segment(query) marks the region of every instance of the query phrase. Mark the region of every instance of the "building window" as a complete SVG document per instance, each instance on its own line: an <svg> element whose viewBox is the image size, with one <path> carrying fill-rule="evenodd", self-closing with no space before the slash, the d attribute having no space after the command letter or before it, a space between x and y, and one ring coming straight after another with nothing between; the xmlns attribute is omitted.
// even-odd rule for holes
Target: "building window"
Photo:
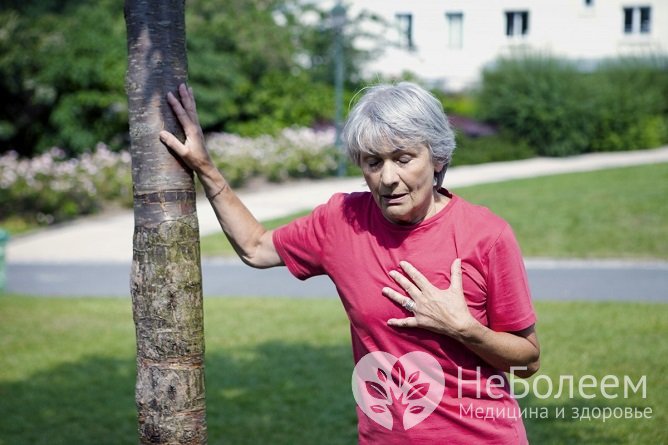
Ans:
<svg viewBox="0 0 668 445"><path fill-rule="evenodd" d="M650 25L651 11L650 7L639 7L640 15L640 33L650 33Z"/></svg>
<svg viewBox="0 0 668 445"><path fill-rule="evenodd" d="M624 8L624 32L628 34L633 33L634 25L634 8Z"/></svg>
<svg viewBox="0 0 668 445"><path fill-rule="evenodd" d="M446 13L446 17L448 28L448 48L455 49L461 49L463 45L463 13L457 12L459 13Z"/></svg>
<svg viewBox="0 0 668 445"><path fill-rule="evenodd" d="M400 36L400 44L402 48L412 49L414 48L413 41L413 20L412 14L408 13L397 13L396 17L398 24Z"/></svg>
<svg viewBox="0 0 668 445"><path fill-rule="evenodd" d="M524 36L528 34L529 26L529 11L505 11L506 21L506 35L510 37L519 36Z"/></svg>
<svg viewBox="0 0 668 445"><path fill-rule="evenodd" d="M624 34L633 34L637 33L646 34L650 33L651 29L651 7L623 7L624 27Z"/></svg>

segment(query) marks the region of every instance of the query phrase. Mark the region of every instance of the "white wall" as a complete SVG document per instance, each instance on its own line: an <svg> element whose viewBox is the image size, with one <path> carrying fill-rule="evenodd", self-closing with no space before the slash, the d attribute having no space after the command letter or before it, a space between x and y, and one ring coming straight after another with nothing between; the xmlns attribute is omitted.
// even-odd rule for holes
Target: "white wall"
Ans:
<svg viewBox="0 0 668 445"><path fill-rule="evenodd" d="M351 0L348 4L351 15L364 10L372 11L394 24L396 13L411 13L413 17L413 40L416 47L411 51L389 45L382 48L381 57L369 64L366 74L380 73L385 76L398 76L405 71L410 71L427 81L446 89L457 90L474 84L478 79L481 68L499 56L527 50L544 52L559 56L588 61L628 54L652 54L668 52L668 0L593 0L593 5L588 8L583 0L441 0ZM651 6L651 33L626 35L623 30L623 10L624 6ZM509 10L529 10L529 30L527 35L509 38L506 34L506 18L504 13ZM448 48L448 30L446 16L448 12L463 12L462 49ZM388 40L399 41L399 34L395 28L385 33Z"/></svg>

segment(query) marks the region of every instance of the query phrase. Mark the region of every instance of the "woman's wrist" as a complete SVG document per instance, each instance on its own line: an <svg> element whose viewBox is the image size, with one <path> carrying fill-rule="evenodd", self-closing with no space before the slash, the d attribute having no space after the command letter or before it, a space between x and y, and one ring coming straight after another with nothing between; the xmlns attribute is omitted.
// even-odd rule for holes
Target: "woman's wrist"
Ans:
<svg viewBox="0 0 668 445"><path fill-rule="evenodd" d="M213 178L219 173L216 167L208 156L204 161L196 163L193 167L194 171L200 179L204 179L208 177Z"/></svg>
<svg viewBox="0 0 668 445"><path fill-rule="evenodd" d="M489 329L484 326L473 317L472 316L466 325L459 329L457 339L465 345L472 345L479 344L483 343L485 337L488 333Z"/></svg>
<svg viewBox="0 0 668 445"><path fill-rule="evenodd" d="M228 188L228 184L226 182L217 189L213 189L212 191L207 191L206 195L209 201L213 201L216 197L222 193Z"/></svg>
<svg viewBox="0 0 668 445"><path fill-rule="evenodd" d="M197 172L198 177L203 186L206 195L209 200L212 200L223 192L230 186L220 172L213 165Z"/></svg>

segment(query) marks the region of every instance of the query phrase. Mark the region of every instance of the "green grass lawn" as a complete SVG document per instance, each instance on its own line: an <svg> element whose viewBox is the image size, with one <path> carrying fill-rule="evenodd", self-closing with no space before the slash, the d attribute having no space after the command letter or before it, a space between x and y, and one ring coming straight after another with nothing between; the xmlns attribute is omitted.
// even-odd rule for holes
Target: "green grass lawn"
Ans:
<svg viewBox="0 0 668 445"><path fill-rule="evenodd" d="M210 444L354 444L356 437L355 403L349 385L353 365L346 317L338 300L224 298L205 301L207 397ZM121 299L52 299L0 296L0 445L43 444L136 444L134 393L134 336L130 303ZM647 399L635 394L630 398L605 399L598 390L594 399L560 397L542 400L532 395L521 400L522 405L565 409L565 418L532 419L525 422L533 444L668 444L668 402L665 397L668 391L668 305L617 303L572 303L538 302L539 328L543 351L541 372L556 383L561 375L574 375L576 383L581 376L591 374L599 379L607 375L631 376L634 382L643 375L647 375ZM573 407L652 407L653 419L574 420L570 415Z"/></svg>
<svg viewBox="0 0 668 445"><path fill-rule="evenodd" d="M470 201L487 206L507 220L515 231L524 254L528 256L541 256L595 258L607 257L652 258L668 259L668 163L550 176L462 188L455 191Z"/></svg>
<svg viewBox="0 0 668 445"><path fill-rule="evenodd" d="M558 175L453 189L458 194L472 202L486 206L507 220L514 229L525 256L573 257L584 258L651 258L668 259L668 163L580 173ZM201 241L203 255L208 256L235 254L224 236L220 233L203 237ZM277 220L267 221L266 226L273 229L305 213L301 213Z"/></svg>

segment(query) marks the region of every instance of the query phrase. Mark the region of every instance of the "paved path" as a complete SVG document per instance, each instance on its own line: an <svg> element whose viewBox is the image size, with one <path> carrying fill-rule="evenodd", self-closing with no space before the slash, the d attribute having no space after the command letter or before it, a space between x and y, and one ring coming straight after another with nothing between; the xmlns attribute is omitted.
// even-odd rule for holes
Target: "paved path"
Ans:
<svg viewBox="0 0 668 445"><path fill-rule="evenodd" d="M537 300L625 300L668 303L668 263L656 262L630 262L608 261L586 262L567 260L553 260L527 259L526 264L533 298ZM53 296L129 297L130 264L110 263L10 264L8 270L8 290L19 294ZM302 282L296 279L284 267L262 270L253 269L236 260L218 259L204 259L203 264L203 290L206 297L233 296L248 296L314 298L333 298L337 296L334 286L327 277L315 277Z"/></svg>
<svg viewBox="0 0 668 445"><path fill-rule="evenodd" d="M85 218L27 236L13 238L7 247L8 277L7 291L43 295L127 295L129 269L132 253L133 214L128 212ZM665 264L553 262L547 267L548 262L529 260L527 265L537 298L589 298L598 299L595 290L611 288L600 296L612 299L626 298L668 301ZM445 185L452 189L469 185L554 174L587 171L616 167L668 162L668 146L657 149L640 151L590 154L566 158L544 158L452 168L446 175ZM333 295L331 284L318 284L318 280L310 280L304 283L294 280L285 270L255 271L236 262L205 260L204 265L204 288L207 295L234 294L317 296ZM349 192L367 189L362 178L333 179L273 185L257 190L241 190L238 194L258 219L265 220L311 208L325 201L335 192ZM220 230L215 215L206 201L199 201L198 206L200 232L203 236ZM631 275L631 289L619 282L618 278ZM249 282L259 287L252 291L247 287Z"/></svg>

